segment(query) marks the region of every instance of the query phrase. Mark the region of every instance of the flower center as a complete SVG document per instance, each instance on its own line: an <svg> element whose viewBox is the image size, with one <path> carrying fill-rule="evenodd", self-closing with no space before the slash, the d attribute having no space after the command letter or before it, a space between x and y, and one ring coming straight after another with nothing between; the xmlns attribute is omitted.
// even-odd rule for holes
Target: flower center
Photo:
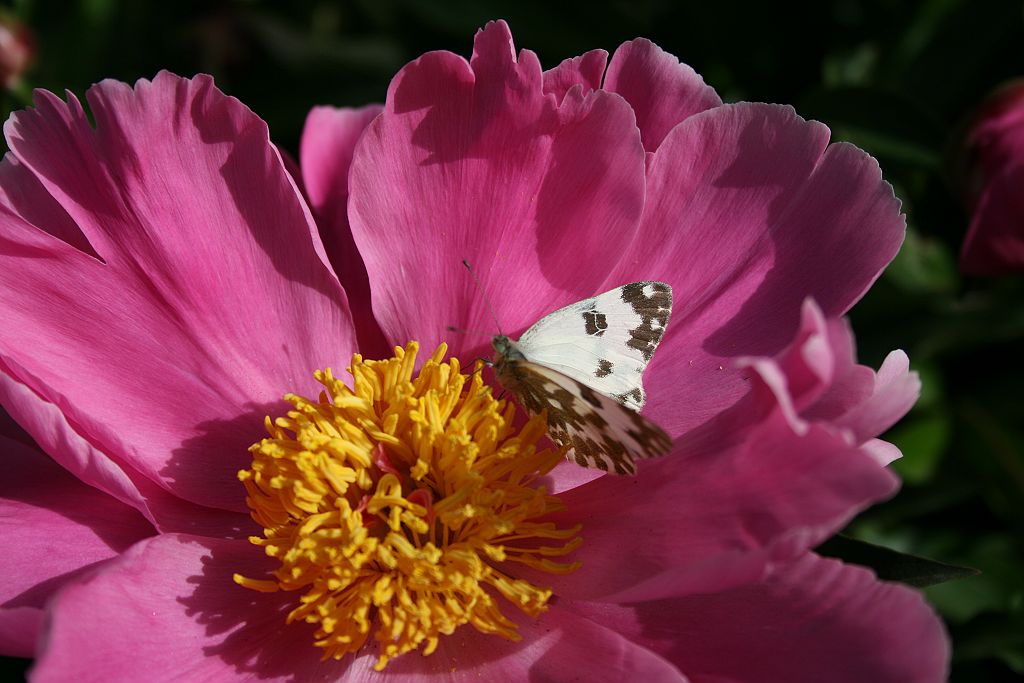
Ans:
<svg viewBox="0 0 1024 683"><path fill-rule="evenodd" d="M539 519L563 506L537 482L563 458L564 450L537 449L537 443L546 433L546 416L535 416L516 434L513 403L496 400L477 372L461 375L458 359L442 362L447 347L442 344L414 378L418 344L412 341L393 358L377 361L352 357L353 390L327 370L314 373L325 389L317 401L289 393L285 398L294 407L283 417L265 423L270 436L251 447L252 467L239 473L254 520L263 528L263 535L249 540L282 563L271 581L234 576L236 583L258 591L305 591L286 620L318 624L315 644L336 660L363 647L372 629L380 646L379 671L394 657L423 646L423 655L433 653L442 634L448 635L467 622L480 631L518 641L517 625L500 612L498 595L534 618L545 610L552 591L511 576L517 564L553 573L573 572L580 564L557 561L580 545L579 528L563 528Z"/></svg>

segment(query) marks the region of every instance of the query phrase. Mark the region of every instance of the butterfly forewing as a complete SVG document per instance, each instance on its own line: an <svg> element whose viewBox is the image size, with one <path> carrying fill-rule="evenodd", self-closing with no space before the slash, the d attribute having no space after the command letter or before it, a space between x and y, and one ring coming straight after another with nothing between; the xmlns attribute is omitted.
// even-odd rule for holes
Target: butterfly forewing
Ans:
<svg viewBox="0 0 1024 683"><path fill-rule="evenodd" d="M636 410L642 408L645 398L642 385L642 374L663 336L670 317L672 302L672 288L665 283L648 281L632 283L575 303L549 314L530 327L516 343L516 347L526 359L557 371Z"/></svg>
<svg viewBox="0 0 1024 683"><path fill-rule="evenodd" d="M660 456L668 452L672 443L670 438L662 429L612 397L601 393L563 373L526 360L509 360L497 366L502 384L515 393L526 408L535 415L546 409L550 437L556 442L573 448L567 456L581 466L600 469L622 475L635 474L635 460Z"/></svg>

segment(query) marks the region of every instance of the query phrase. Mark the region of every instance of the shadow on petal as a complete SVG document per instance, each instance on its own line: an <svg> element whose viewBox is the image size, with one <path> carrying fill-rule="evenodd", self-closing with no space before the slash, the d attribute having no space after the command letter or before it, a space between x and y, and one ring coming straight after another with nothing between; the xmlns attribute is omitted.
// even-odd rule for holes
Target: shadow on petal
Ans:
<svg viewBox="0 0 1024 683"><path fill-rule="evenodd" d="M242 541L219 543L193 538L193 542L206 548L201 560L202 572L185 579L192 593L178 599L186 614L204 629L202 654L218 659L238 673L264 679L293 683L315 680L336 680L351 666L351 660L321 662L322 651L314 646L314 627L304 623L286 624L287 614L297 605L299 594L293 592L261 593L241 587L233 581L233 573L241 573L252 578L269 578L274 563L261 549Z"/></svg>
<svg viewBox="0 0 1024 683"><path fill-rule="evenodd" d="M206 467L212 477L237 490L237 505L231 511L194 504L167 521L175 532L223 538L245 538L259 532L258 526L249 518L245 498L245 488L237 478L237 472L252 464L247 447L267 436L263 421L268 415L272 418L285 413L287 406L283 401L246 405L243 412L231 420L210 420L195 426L197 435L182 442L181 446L173 451L165 466L159 472L168 489L174 490L179 477L193 473L200 467Z"/></svg>

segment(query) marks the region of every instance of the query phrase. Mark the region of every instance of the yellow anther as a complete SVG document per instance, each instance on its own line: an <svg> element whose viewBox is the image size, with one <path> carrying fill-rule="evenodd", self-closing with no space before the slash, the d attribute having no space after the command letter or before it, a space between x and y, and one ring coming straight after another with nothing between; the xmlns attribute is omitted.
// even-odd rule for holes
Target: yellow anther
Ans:
<svg viewBox="0 0 1024 683"><path fill-rule="evenodd" d="M285 398L293 407L285 416L265 422L269 437L252 446L253 466L239 473L254 520L263 527L263 536L249 539L281 563L272 580L233 576L237 584L256 591L304 591L286 621L302 620L318 625L314 640L327 657L341 658L362 648L371 632L379 645L378 671L395 657L418 648L426 656L437 648L440 637L469 622L481 632L518 640L516 625L502 614L496 594L534 618L544 611L552 591L506 574L503 568L517 564L557 574L575 570L579 563L555 561L579 547L579 528L564 529L537 519L560 509L560 502L536 482L562 459L563 450L538 450L537 443L546 434L544 415L534 417L516 434L514 405L495 399L478 372L465 376L456 359L444 362L446 346L442 344L415 374L418 344L411 342L388 360L374 361L352 356L352 390L328 369L313 374L325 388L317 401L289 393Z"/></svg>

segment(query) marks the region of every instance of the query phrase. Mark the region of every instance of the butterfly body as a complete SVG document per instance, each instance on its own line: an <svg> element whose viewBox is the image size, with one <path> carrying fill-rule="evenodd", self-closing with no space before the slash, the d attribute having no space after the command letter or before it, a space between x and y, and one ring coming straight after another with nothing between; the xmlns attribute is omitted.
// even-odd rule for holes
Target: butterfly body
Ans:
<svg viewBox="0 0 1024 683"><path fill-rule="evenodd" d="M671 287L661 282L636 282L567 306L540 319L516 341L502 334L492 339L495 355L494 368L503 387L515 394L530 413L538 414L546 410L550 436L558 443L572 447L568 456L580 465L621 474L635 474L635 459L661 456L672 447L668 434L638 413L645 400L641 376L663 335L671 312Z"/></svg>

